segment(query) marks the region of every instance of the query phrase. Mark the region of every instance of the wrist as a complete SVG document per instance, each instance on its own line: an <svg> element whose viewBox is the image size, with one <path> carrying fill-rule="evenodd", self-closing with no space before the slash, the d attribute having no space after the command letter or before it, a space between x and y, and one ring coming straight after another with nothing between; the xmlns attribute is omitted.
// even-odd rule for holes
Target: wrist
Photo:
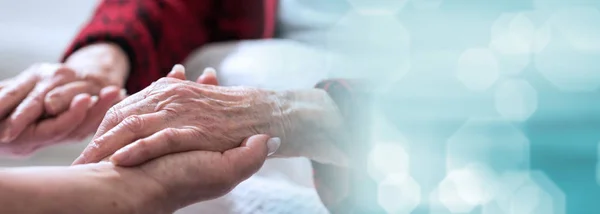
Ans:
<svg viewBox="0 0 600 214"><path fill-rule="evenodd" d="M127 178L127 174L119 173L112 164L101 163L99 164L93 164L70 167L60 171L62 178L57 179L56 189L61 192L56 193L58 200L70 204L69 206L57 206L57 210L63 209L70 206L69 211L81 211L76 213L137 213L138 207L139 194L135 194L135 190L130 189L133 188L126 185L125 178ZM62 210L61 213L67 213Z"/></svg>
<svg viewBox="0 0 600 214"><path fill-rule="evenodd" d="M125 52L117 45L109 43L99 43L83 47L79 49L69 56L65 61L65 65L73 69L81 76L85 79L88 79L94 81L103 86L113 85L123 87L129 72L130 67L128 58Z"/></svg>
<svg viewBox="0 0 600 214"><path fill-rule="evenodd" d="M146 214L159 213L166 213L173 212L165 201L166 193L158 183L146 175L143 171L138 168L128 168L118 167L108 162L102 162L97 164L82 165L90 176L95 182L99 188L97 190L105 195L105 197L119 203L117 207L119 213L142 213Z"/></svg>
<svg viewBox="0 0 600 214"><path fill-rule="evenodd" d="M285 137L279 150L279 156L300 156L307 157L320 162L341 165L345 165L345 156L339 149L335 147L337 141L343 140L345 127L343 119L340 111L335 103L324 90L318 89L307 89L303 90L284 91L279 93L280 106L284 123Z"/></svg>
<svg viewBox="0 0 600 214"><path fill-rule="evenodd" d="M37 167L9 169L2 171L2 179L0 183L0 213L63 213L67 214L74 213L135 213L134 200L127 197L128 190L114 173L107 167L96 165L86 165L74 167ZM11 199L3 198L9 196Z"/></svg>

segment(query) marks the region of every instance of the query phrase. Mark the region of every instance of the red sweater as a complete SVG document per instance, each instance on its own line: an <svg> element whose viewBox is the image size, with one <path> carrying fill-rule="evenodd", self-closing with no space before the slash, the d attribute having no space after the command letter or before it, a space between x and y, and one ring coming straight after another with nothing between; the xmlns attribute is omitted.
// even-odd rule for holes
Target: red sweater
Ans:
<svg viewBox="0 0 600 214"><path fill-rule="evenodd" d="M88 24L83 28L67 51L66 56L86 45L101 41L111 41L121 46L130 58L131 66L130 77L125 86L132 93L139 91L166 74L174 64L180 63L194 50L208 43L220 41L233 40L268 38L273 36L275 23L276 0L106 0L101 2Z"/></svg>
<svg viewBox="0 0 600 214"><path fill-rule="evenodd" d="M166 75L174 64L181 63L191 52L207 43L232 40L270 38L274 36L277 5L277 0L105 0L100 3L92 17L76 37L65 54L64 59L81 47L98 42L110 42L118 44L129 56L131 68L126 85L128 92L134 93L148 86L154 81ZM339 201L344 188L333 187L345 182L339 182L340 169L315 163L315 178L319 194L326 205L331 205L335 201ZM346 100L350 90L349 84L340 80L326 80L316 86L326 90L340 104L339 100ZM339 105L346 117L354 114L343 105Z"/></svg>

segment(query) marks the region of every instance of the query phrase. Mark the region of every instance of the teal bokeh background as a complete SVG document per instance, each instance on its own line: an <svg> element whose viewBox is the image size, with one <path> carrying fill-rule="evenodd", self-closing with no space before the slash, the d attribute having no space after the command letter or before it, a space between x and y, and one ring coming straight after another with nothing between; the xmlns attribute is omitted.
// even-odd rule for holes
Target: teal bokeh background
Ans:
<svg viewBox="0 0 600 214"><path fill-rule="evenodd" d="M467 132L471 137L462 137L454 140L463 145L476 144L485 146L460 153L460 158L469 158L485 150L489 152L488 160L477 160L489 166L498 176L507 171L543 173L565 196L565 213L600 213L600 187L596 178L600 137L600 98L598 92L600 80L600 1L519 0L501 1L460 0L411 0L392 13L405 32L400 32L388 23L378 27L397 37L376 35L361 37L353 43L365 43L352 48L346 56L360 58L362 68L378 68L367 72L371 80L380 83L372 112L378 120L374 121L372 146L382 142L396 142L406 148L410 161L410 175L420 186L420 201L413 213L452 213L445 209L432 210L430 195L453 169L447 164L455 160L449 141L470 121L483 119L494 122L476 124L475 131ZM530 197L521 202L539 207L530 211L514 204L513 210L503 212L486 210L484 205L475 208L469 213L562 213L555 200L549 210L541 207L549 205ZM509 145L520 138L506 137L515 133L500 129L498 124L511 126L526 138L526 163L509 165L513 159L521 157L522 152ZM467 72L461 74L460 62L464 52L473 48L492 52L493 64L479 54L468 60ZM374 213L378 203L375 188L377 182L364 182L364 193L376 198L363 203ZM347 13L358 13L375 20L391 8L364 12L347 4ZM403 43L408 38L409 47L399 52L385 46L394 47L394 37ZM510 34L526 40L503 40L503 34ZM399 61L408 61L409 67L395 66ZM548 191L554 200L561 196ZM524 83L524 87L507 84ZM513 193L514 198L523 197ZM390 61L381 60L381 55ZM378 29L376 25L367 29ZM498 69L490 73L489 68ZM537 183L543 190L544 184Z"/></svg>

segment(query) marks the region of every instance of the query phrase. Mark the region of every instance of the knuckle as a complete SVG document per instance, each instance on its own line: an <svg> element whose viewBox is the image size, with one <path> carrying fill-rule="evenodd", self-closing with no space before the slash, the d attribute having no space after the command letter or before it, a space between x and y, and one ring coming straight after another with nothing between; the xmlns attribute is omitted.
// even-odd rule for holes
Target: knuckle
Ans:
<svg viewBox="0 0 600 214"><path fill-rule="evenodd" d="M170 83L179 82L180 80L176 78L168 77L163 77L161 78L155 82L159 83Z"/></svg>
<svg viewBox="0 0 600 214"><path fill-rule="evenodd" d="M200 126L196 127L192 127L190 132L190 137L197 140L207 142L212 142L214 141L214 137L212 140L211 137L212 138L209 130L204 127ZM209 149L211 148L206 148Z"/></svg>
<svg viewBox="0 0 600 214"><path fill-rule="evenodd" d="M168 148L166 148L170 151L179 151L183 146L184 142L184 138L175 139L175 133L171 133L172 137L171 138L168 142ZM184 133L180 131L177 131L178 136L179 135L181 135Z"/></svg>
<svg viewBox="0 0 600 214"><path fill-rule="evenodd" d="M33 105L39 105L43 104L43 98L44 100L43 96L37 95L35 96L33 96L28 98L28 102L29 102Z"/></svg>
<svg viewBox="0 0 600 214"><path fill-rule="evenodd" d="M12 88L14 89L10 89L6 91L6 95L10 97L14 97L18 95L19 93L19 89L17 88Z"/></svg>
<svg viewBox="0 0 600 214"><path fill-rule="evenodd" d="M54 73L55 76L75 76L75 71L63 65L56 65L56 66L53 73Z"/></svg>
<svg viewBox="0 0 600 214"><path fill-rule="evenodd" d="M186 84L182 83L177 83L172 85L172 90L169 91L173 91L176 94L180 94L178 95L185 94L189 94L193 92L190 86Z"/></svg>
<svg viewBox="0 0 600 214"><path fill-rule="evenodd" d="M168 128L170 129L166 129L163 133L165 137L165 145L164 149L165 149L170 152L172 152L179 151L183 145L184 141L181 137L182 132L180 130L172 128Z"/></svg>
<svg viewBox="0 0 600 214"><path fill-rule="evenodd" d="M61 91L51 90L53 91L51 91L47 94L47 98L50 99L58 99L62 98L63 95Z"/></svg>
<svg viewBox="0 0 600 214"><path fill-rule="evenodd" d="M130 116L129 116L123 120L123 126L130 130L132 132L137 132L144 129L144 120L141 116L137 115L132 115Z"/></svg>
<svg viewBox="0 0 600 214"><path fill-rule="evenodd" d="M137 143L136 147L137 153L138 151L140 155L144 157L147 157L151 155L151 149L150 142L144 139L140 139Z"/></svg>
<svg viewBox="0 0 600 214"><path fill-rule="evenodd" d="M172 81L171 79L173 78L165 77L163 77L159 79L154 83L163 83Z"/></svg>
<svg viewBox="0 0 600 214"><path fill-rule="evenodd" d="M165 137L169 142L170 143L174 141L178 136L179 135L179 131L177 129L171 128L167 128L169 129L165 129L163 133Z"/></svg>
<svg viewBox="0 0 600 214"><path fill-rule="evenodd" d="M161 111L165 116L165 120L168 121L178 118L180 118L180 112L178 110L171 108L167 108L169 107L160 109L160 113Z"/></svg>
<svg viewBox="0 0 600 214"><path fill-rule="evenodd" d="M109 109L106 114L105 120L109 123L114 124L116 124L120 122L122 118L122 114L120 110L116 107L114 106L110 108Z"/></svg>

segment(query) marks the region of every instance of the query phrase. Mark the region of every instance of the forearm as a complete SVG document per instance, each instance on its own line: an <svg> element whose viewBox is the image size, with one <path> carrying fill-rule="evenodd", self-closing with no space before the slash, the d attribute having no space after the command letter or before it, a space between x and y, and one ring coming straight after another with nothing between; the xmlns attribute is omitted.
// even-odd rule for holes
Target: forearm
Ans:
<svg viewBox="0 0 600 214"><path fill-rule="evenodd" d="M284 120L283 124L285 132L284 141L278 153L282 156L302 156L307 157L319 162L338 165L346 165L347 161L345 155L340 149L335 147L337 141L343 141L346 135L345 130L345 123L340 111L335 103L324 90L318 89L306 89L304 90L294 90L281 92L282 100L280 105Z"/></svg>
<svg viewBox="0 0 600 214"><path fill-rule="evenodd" d="M95 44L89 45L79 49L72 54L65 60L65 64L69 67L75 70L79 74L84 77L93 78L93 80L100 81L100 85L114 85L123 87L127 78L130 68L128 56L126 54L118 45L110 43L99 43Z"/></svg>
<svg viewBox="0 0 600 214"><path fill-rule="evenodd" d="M59 213L64 214L75 213L133 213L132 206L133 201L127 201L124 194L129 191L123 183L116 170L104 164L98 165L91 165L75 167L40 167L4 169L0 171L0 213L21 213L25 214L44 213Z"/></svg>

